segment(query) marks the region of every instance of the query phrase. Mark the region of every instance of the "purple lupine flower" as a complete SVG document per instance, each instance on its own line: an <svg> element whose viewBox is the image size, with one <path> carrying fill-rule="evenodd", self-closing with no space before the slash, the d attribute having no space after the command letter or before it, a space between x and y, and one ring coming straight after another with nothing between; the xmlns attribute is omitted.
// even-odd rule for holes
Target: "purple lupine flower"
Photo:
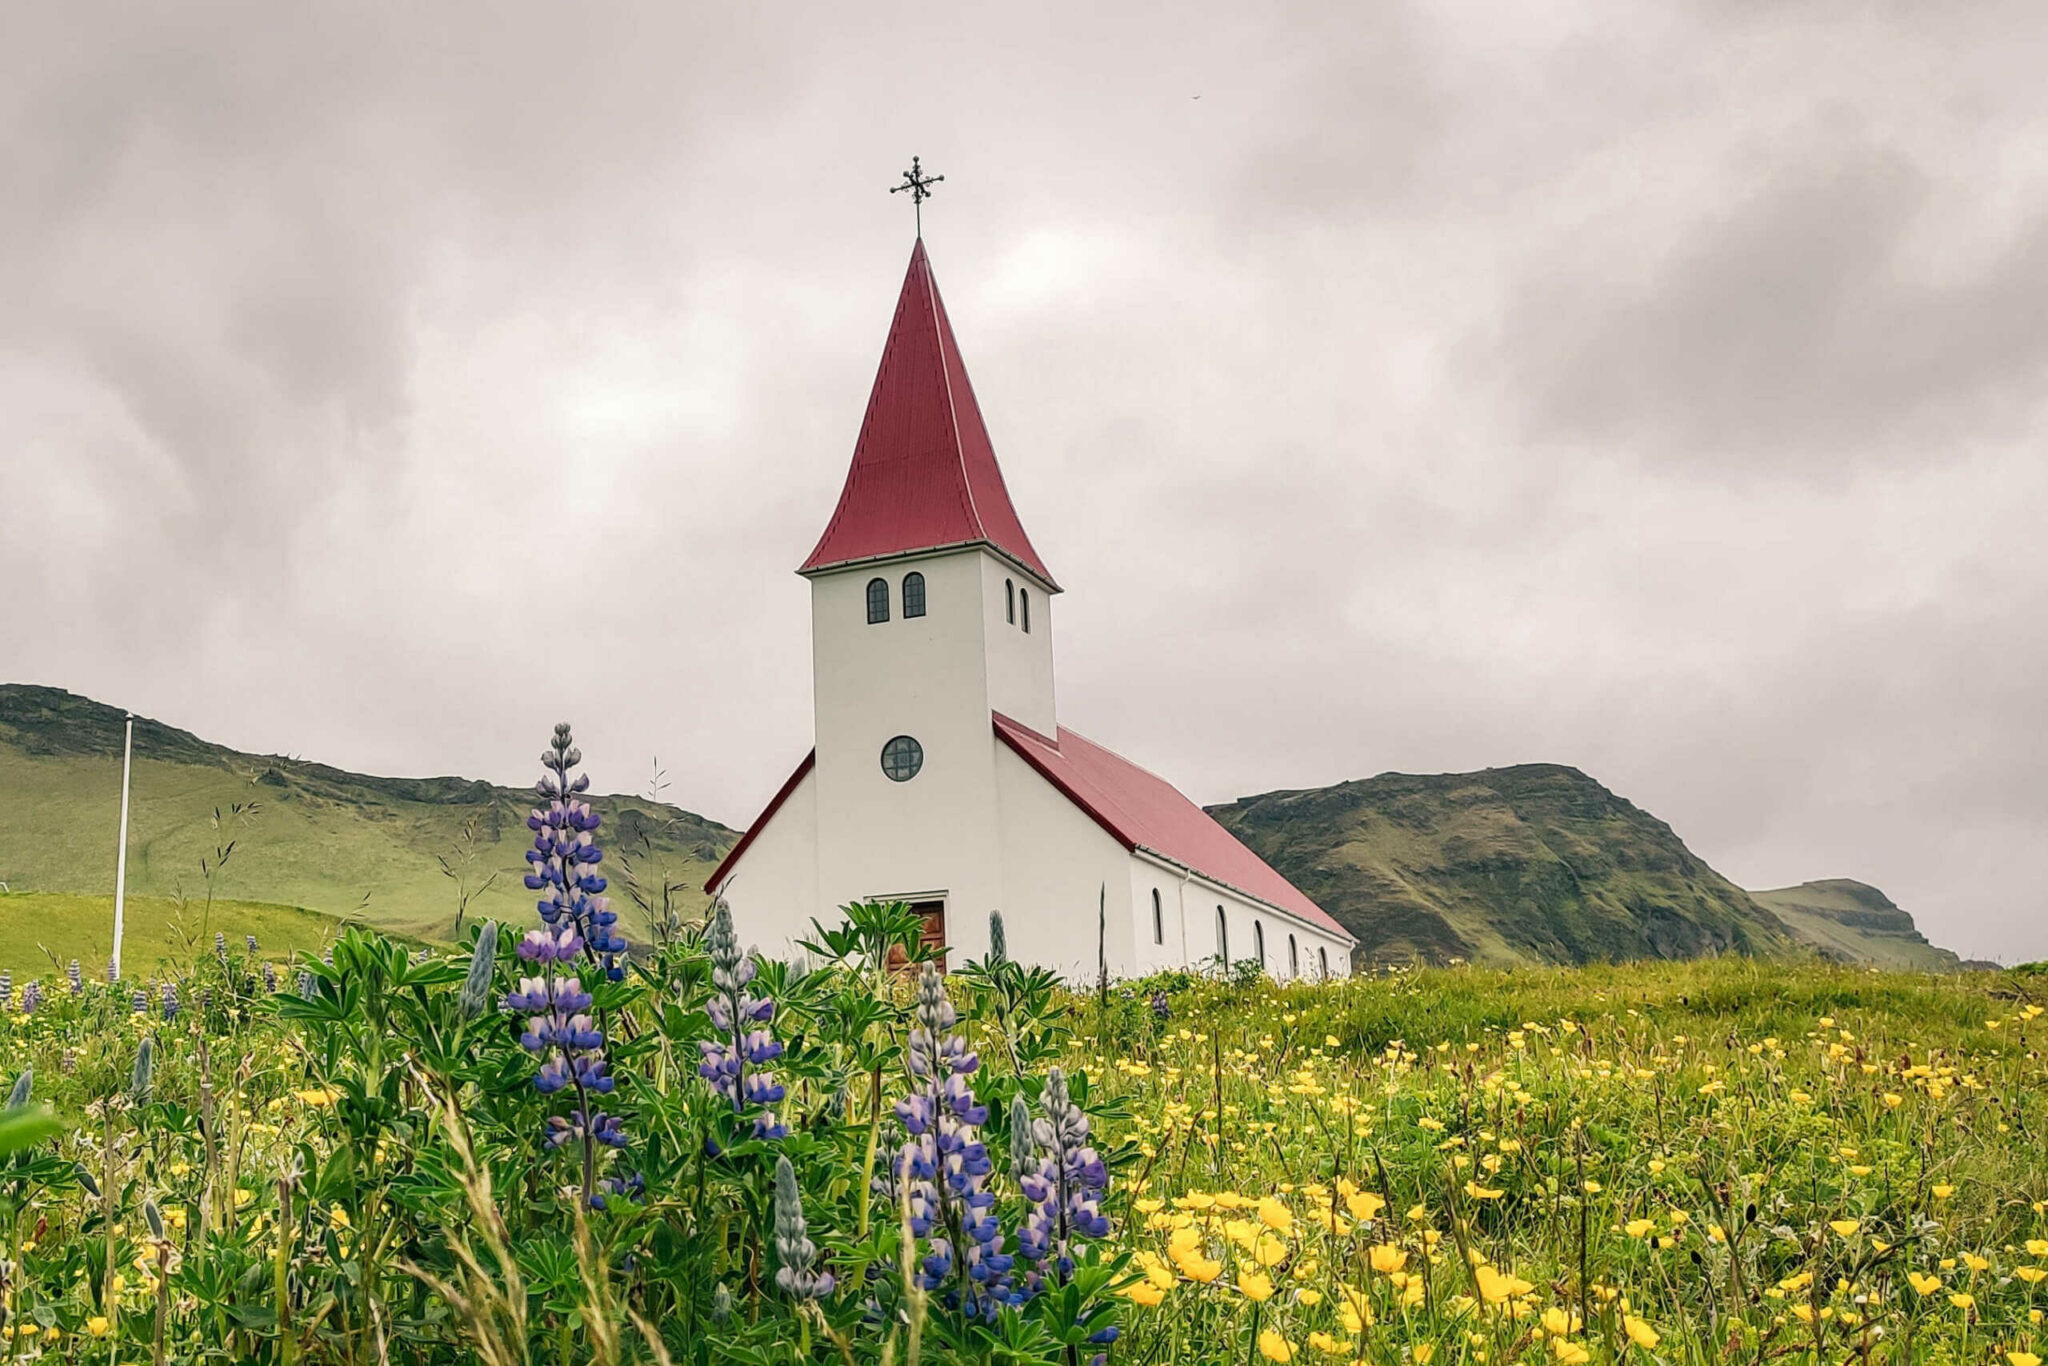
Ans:
<svg viewBox="0 0 2048 1366"><path fill-rule="evenodd" d="M83 988L83 980L79 960L74 957L69 963L67 971L71 992L74 996L81 995Z"/></svg>
<svg viewBox="0 0 2048 1366"><path fill-rule="evenodd" d="M245 945L247 953L253 956L258 952L258 939L253 933L245 934Z"/></svg>
<svg viewBox="0 0 2048 1366"><path fill-rule="evenodd" d="M160 1000L163 1017L166 1022L175 1022L179 1009L179 1000L175 981L166 980L161 986Z"/></svg>
<svg viewBox="0 0 2048 1366"><path fill-rule="evenodd" d="M11 1001L13 989L11 971L0 969L0 1009L5 1009Z"/></svg>
<svg viewBox="0 0 2048 1366"><path fill-rule="evenodd" d="M1109 1183L1107 1168L1089 1142L1089 1118L1072 1100L1063 1070L1054 1066L1049 1072L1042 1101L1045 1116L1030 1123L1030 1148L1036 1159L1034 1167L1019 1166L1019 1185L1030 1205L1025 1228L1019 1237L1019 1253L1041 1275L1049 1269L1063 1283L1073 1272L1072 1242L1076 1238L1100 1239L1108 1235L1110 1226L1099 1205ZM1014 1161L1025 1162L1024 1144L1015 1138Z"/></svg>
<svg viewBox="0 0 2048 1366"><path fill-rule="evenodd" d="M23 987L21 1006L22 1013L31 1015L35 1013L41 1003L41 985L39 981L31 981Z"/></svg>
<svg viewBox="0 0 2048 1366"><path fill-rule="evenodd" d="M227 952L226 940L224 932L216 931L214 939L214 949L218 959L225 960Z"/></svg>
<svg viewBox="0 0 2048 1366"><path fill-rule="evenodd" d="M262 963L262 978L266 992L273 994L277 993L279 989L277 971L274 963L266 960Z"/></svg>
<svg viewBox="0 0 2048 1366"><path fill-rule="evenodd" d="M131 1001L132 1013L138 1015L148 1014L149 1010L149 1002L147 992L138 987L132 994Z"/></svg>
<svg viewBox="0 0 2048 1366"><path fill-rule="evenodd" d="M583 1197L592 1208L604 1206L597 1170L600 1147L623 1148L628 1143L621 1118L595 1109L593 1098L614 1093L602 1029L590 1013L594 999L567 965L585 962L613 982L624 978L618 959L627 946L613 928L617 918L601 895L606 881L590 869L603 857L591 836L600 820L577 795L588 789L588 776L570 774L581 761L568 725L558 725L542 762L548 772L535 787L550 806L532 812L527 823L536 834L528 853L527 888L548 893L536 904L544 925L524 935L514 951L520 960L537 968L538 976L523 977L504 1001L507 1010L528 1016L518 1042L541 1059L535 1078L535 1089L545 1096L573 1089L575 1105L567 1116L551 1115L546 1122L545 1144L550 1150L573 1144L581 1149ZM601 1189L617 1195L628 1187L609 1178Z"/></svg>
<svg viewBox="0 0 2048 1366"><path fill-rule="evenodd" d="M756 961L741 950L728 907L722 900L715 905L704 943L712 964L713 993L705 1008L720 1037L698 1042L702 1058L697 1073L742 1116L752 1110L755 1137L773 1140L786 1136L787 1129L774 1109L786 1096L786 1090L765 1067L783 1054L783 1046L768 1028L776 1009L772 998L756 997L748 989L759 973Z"/></svg>
<svg viewBox="0 0 2048 1366"><path fill-rule="evenodd" d="M920 1282L926 1290L946 1289L946 1302L966 1313L992 1319L1002 1305L1020 1303L1023 1297L1011 1274L1016 1263L996 1213L996 1195L986 1187L994 1167L978 1129L988 1120L988 1108L979 1102L968 1079L979 1068L979 1058L953 1030L958 1017L936 968L927 962L919 979L915 1023L906 1049L906 1065L916 1089L895 1104L895 1116L906 1137L878 1185L890 1200L907 1197L910 1234L928 1240L929 1251L920 1261Z"/></svg>
<svg viewBox="0 0 2048 1366"><path fill-rule="evenodd" d="M109 985L113 985L119 982L119 968L110 956L106 970L106 980Z"/></svg>
<svg viewBox="0 0 2048 1366"><path fill-rule="evenodd" d="M621 960L629 946L617 928L618 917L604 893L609 882L595 867L604 857L593 836L602 820L580 796L590 786L588 776L571 772L582 761L568 725L557 725L549 749L540 758L548 773L536 785L536 791L549 805L531 811L526 821L535 838L525 857L530 867L523 880L527 889L544 893L536 907L548 928L573 930L586 951L612 981L624 980Z"/></svg>

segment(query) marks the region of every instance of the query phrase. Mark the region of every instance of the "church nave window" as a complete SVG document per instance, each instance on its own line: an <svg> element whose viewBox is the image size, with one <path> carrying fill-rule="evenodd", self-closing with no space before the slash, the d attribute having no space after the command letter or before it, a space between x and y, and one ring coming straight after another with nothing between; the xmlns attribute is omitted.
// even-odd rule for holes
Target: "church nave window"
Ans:
<svg viewBox="0 0 2048 1366"><path fill-rule="evenodd" d="M920 572L913 571L905 575L901 589L902 616L907 619L925 616L926 612L925 579Z"/></svg>
<svg viewBox="0 0 2048 1366"><path fill-rule="evenodd" d="M1006 579L1005 586L1007 623L1012 625L1016 624L1016 592L1014 581Z"/></svg>
<svg viewBox="0 0 2048 1366"><path fill-rule="evenodd" d="M1226 972L1230 964L1227 917L1224 906L1218 904L1216 912L1217 957Z"/></svg>
<svg viewBox="0 0 2048 1366"><path fill-rule="evenodd" d="M1030 617L1028 589L1020 590L1020 609L1021 629L1026 633L1030 633Z"/></svg>
<svg viewBox="0 0 2048 1366"><path fill-rule="evenodd" d="M887 580L882 578L875 578L868 583L866 591L867 609L867 620L869 624L885 623L890 619L889 588Z"/></svg>
<svg viewBox="0 0 2048 1366"><path fill-rule="evenodd" d="M1330 976L1329 960L1326 948L1319 947L1317 951L1319 963L1319 979L1328 980Z"/></svg>
<svg viewBox="0 0 2048 1366"><path fill-rule="evenodd" d="M1265 941L1262 922L1255 920L1253 928L1254 946L1255 954L1258 962L1262 968L1266 966L1266 960Z"/></svg>
<svg viewBox="0 0 2048 1366"><path fill-rule="evenodd" d="M1288 937L1288 968L1290 977L1299 976L1300 970L1298 948L1296 938L1291 932Z"/></svg>
<svg viewBox="0 0 2048 1366"><path fill-rule="evenodd" d="M921 769L924 756L920 742L906 735L899 735L886 742L881 752L881 767L886 776L893 782L906 782L915 777Z"/></svg>
<svg viewBox="0 0 2048 1366"><path fill-rule="evenodd" d="M1162 899L1160 891L1155 887L1151 892L1152 910L1152 924L1155 944L1164 944Z"/></svg>

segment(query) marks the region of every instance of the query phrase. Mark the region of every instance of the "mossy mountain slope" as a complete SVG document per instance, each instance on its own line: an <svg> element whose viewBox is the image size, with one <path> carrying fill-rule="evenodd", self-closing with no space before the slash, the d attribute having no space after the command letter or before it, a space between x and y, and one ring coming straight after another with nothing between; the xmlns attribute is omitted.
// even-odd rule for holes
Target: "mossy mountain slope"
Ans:
<svg viewBox="0 0 2048 1366"><path fill-rule="evenodd" d="M1850 879L1820 879L1789 887L1752 892L1752 896L1825 957L1839 962L1874 965L1892 969L1951 972L1967 967L1954 952L1931 944L1909 916L1878 888Z"/></svg>
<svg viewBox="0 0 2048 1366"><path fill-rule="evenodd" d="M382 927L425 938L446 938L452 931L460 881L473 889L498 876L469 902L469 912L523 925L532 916L532 896L521 884L531 792L457 777L389 778L357 774L305 760L241 753L160 722L136 718L128 874L131 896L204 898L209 884L201 865L232 839L234 852L211 880L215 896L359 916ZM0 683L0 793L6 793L11 839L0 851L0 881L13 889L112 897L119 802L123 712L58 688ZM674 903L688 915L703 904L701 882L736 834L716 822L646 798L598 797L614 898L630 936L640 927L624 883L627 872L657 896L664 881L674 886Z"/></svg>
<svg viewBox="0 0 2048 1366"><path fill-rule="evenodd" d="M1529 764L1462 774L1416 775L1392 773L1315 790L1274 792L1211 808L1211 814L1343 923L1361 942L1360 958L1369 961L1564 963L1738 955L1787 958L1805 951L1779 918L1692 853L1668 826L1573 767Z"/></svg>

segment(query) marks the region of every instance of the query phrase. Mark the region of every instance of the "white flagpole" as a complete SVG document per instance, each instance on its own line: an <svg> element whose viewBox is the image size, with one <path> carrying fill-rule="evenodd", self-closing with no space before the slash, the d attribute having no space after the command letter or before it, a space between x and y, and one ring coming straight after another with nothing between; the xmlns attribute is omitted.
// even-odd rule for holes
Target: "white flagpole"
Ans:
<svg viewBox="0 0 2048 1366"><path fill-rule="evenodd" d="M121 967L124 915L126 858L128 837L130 779L132 758L133 715L129 712L126 722L120 818L120 832L117 859L117 879L114 912L111 967L113 979L119 980Z"/></svg>

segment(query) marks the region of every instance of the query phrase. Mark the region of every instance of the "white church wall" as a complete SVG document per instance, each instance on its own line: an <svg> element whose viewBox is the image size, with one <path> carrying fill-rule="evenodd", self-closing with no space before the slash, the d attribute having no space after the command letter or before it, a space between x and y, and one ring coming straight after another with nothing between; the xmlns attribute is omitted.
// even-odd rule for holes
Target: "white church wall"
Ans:
<svg viewBox="0 0 2048 1366"><path fill-rule="evenodd" d="M1228 953L1232 964L1257 956L1257 939L1264 934L1266 973L1283 982L1298 976L1314 979L1320 973L1319 949L1329 955L1331 977L1349 974L1349 949L1343 940L1144 851L1131 856L1130 880L1135 971L1143 973L1167 969L1213 970L1224 948L1219 936L1219 909L1227 927ZM1155 943L1152 931L1152 894L1159 892L1165 943ZM1287 937L1294 936L1296 951L1290 962Z"/></svg>
<svg viewBox="0 0 2048 1366"><path fill-rule="evenodd" d="M1102 942L1112 977L1123 978L1139 973L1130 927L1129 856L1125 848L1006 745L992 735L1003 848L1004 920L1011 953L1021 961L1044 964L1076 983L1094 982L1098 971L1098 909L1107 932Z"/></svg>
<svg viewBox="0 0 2048 1366"><path fill-rule="evenodd" d="M987 685L981 551L971 550L838 571L812 578L818 805L817 893L820 917L852 899L942 897L945 902L951 966L986 952L986 913L999 903L1001 859ZM921 770L905 783L889 780L881 767L882 746L897 734L915 738L924 752ZM920 618L902 616L902 580L913 570L925 577L927 612ZM867 583L877 576L890 584L890 620L870 625L866 615Z"/></svg>
<svg viewBox="0 0 2048 1366"><path fill-rule="evenodd" d="M742 943L774 957L795 954L796 941L810 936L811 919L819 910L816 857L818 812L815 769L802 778L765 827L760 829L729 873L722 888Z"/></svg>
<svg viewBox="0 0 2048 1366"><path fill-rule="evenodd" d="M978 557L982 577L983 617L987 624L986 665L989 706L1047 737L1057 736L1053 654L1053 600L1025 575L992 554L983 553Z"/></svg>

